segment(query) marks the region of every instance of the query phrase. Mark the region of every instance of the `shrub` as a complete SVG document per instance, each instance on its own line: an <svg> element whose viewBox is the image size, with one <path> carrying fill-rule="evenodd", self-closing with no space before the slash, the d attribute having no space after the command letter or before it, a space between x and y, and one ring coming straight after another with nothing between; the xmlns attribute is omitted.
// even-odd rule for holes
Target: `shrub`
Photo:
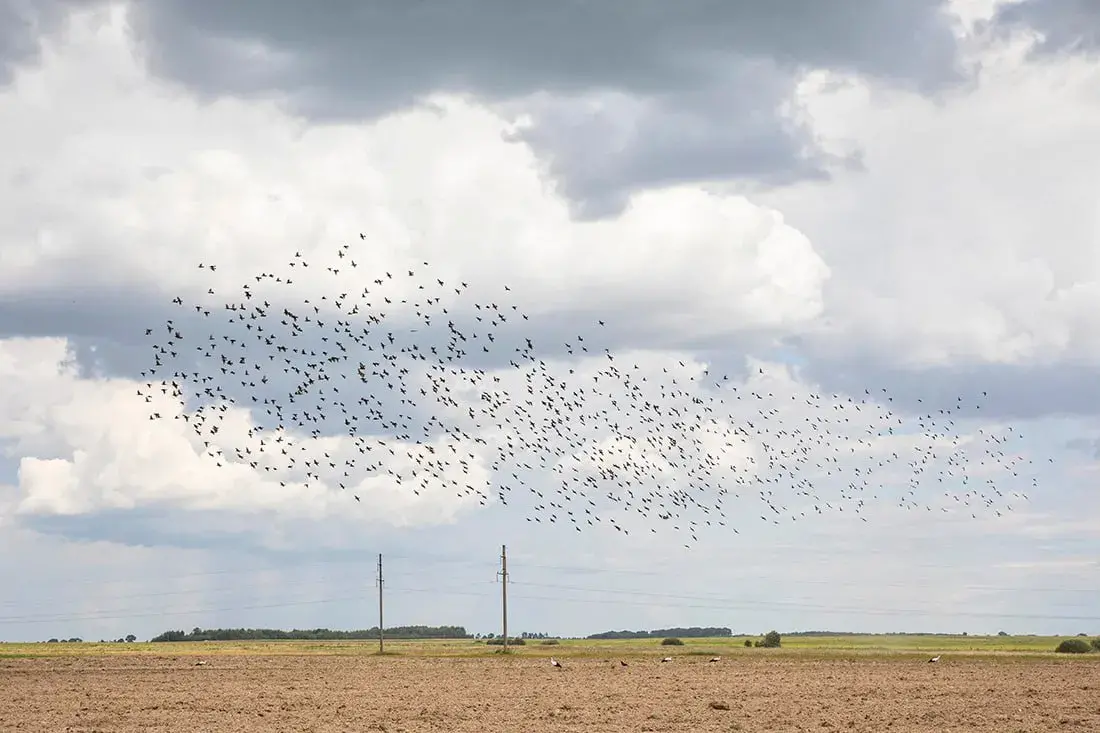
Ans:
<svg viewBox="0 0 1100 733"><path fill-rule="evenodd" d="M560 641L557 639L546 639L540 641L540 645L546 646L550 646L559 645Z"/></svg>
<svg viewBox="0 0 1100 733"><path fill-rule="evenodd" d="M1100 651L1100 637L1097 637L1091 641L1091 645L1096 651Z"/></svg>
<svg viewBox="0 0 1100 733"><path fill-rule="evenodd" d="M744 646L750 648L751 648L753 644L752 640L748 639L744 639Z"/></svg>
<svg viewBox="0 0 1100 733"><path fill-rule="evenodd" d="M661 645L666 646L681 646L685 644L681 639L674 637L669 637L661 640Z"/></svg>
<svg viewBox="0 0 1100 733"><path fill-rule="evenodd" d="M503 637L496 637L491 639L488 639L484 642L488 645L503 646L504 642ZM508 641L508 646L520 646L525 645L526 641L522 638L510 638Z"/></svg>
<svg viewBox="0 0 1100 733"><path fill-rule="evenodd" d="M1092 652L1092 645L1086 640L1079 638L1065 639L1056 647L1055 651L1059 653L1070 653L1077 654Z"/></svg>
<svg viewBox="0 0 1100 733"><path fill-rule="evenodd" d="M777 648L781 646L781 637L779 633L773 630L767 633L764 637L763 643L763 647L768 648Z"/></svg>

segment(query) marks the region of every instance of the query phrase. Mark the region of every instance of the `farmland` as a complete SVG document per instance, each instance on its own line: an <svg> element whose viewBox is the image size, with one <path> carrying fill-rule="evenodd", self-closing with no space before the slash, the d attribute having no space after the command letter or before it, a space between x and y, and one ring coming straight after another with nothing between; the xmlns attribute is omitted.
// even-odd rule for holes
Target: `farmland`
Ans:
<svg viewBox="0 0 1100 733"><path fill-rule="evenodd" d="M798 730L989 731L1100 730L1100 654L1058 656L1050 651L1059 640L1049 637L846 636L784 638L781 649L745 648L744 638L686 639L683 646L661 646L657 639L597 641L564 640L557 644L529 643L504 656L478 640L393 641L382 656L370 642L221 642L102 644L0 644L0 730L135 731L237 730L242 731L579 731L793 731ZM559 671L548 663L551 653L565 664ZM940 664L928 664L929 654L943 654Z"/></svg>

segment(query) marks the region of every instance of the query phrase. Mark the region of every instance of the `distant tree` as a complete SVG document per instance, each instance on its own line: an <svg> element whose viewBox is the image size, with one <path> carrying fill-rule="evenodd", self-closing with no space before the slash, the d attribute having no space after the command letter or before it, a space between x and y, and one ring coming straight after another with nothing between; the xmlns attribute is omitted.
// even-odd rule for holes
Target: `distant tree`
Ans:
<svg viewBox="0 0 1100 733"><path fill-rule="evenodd" d="M59 643L59 640L56 638L50 638L47 643Z"/></svg>
<svg viewBox="0 0 1100 733"><path fill-rule="evenodd" d="M1003 631L999 631L997 635L1000 637L1003 637L1008 636L1007 632Z"/></svg>
<svg viewBox="0 0 1100 733"><path fill-rule="evenodd" d="M747 647L752 647L752 640L748 639L744 639L744 646Z"/></svg>
<svg viewBox="0 0 1100 733"><path fill-rule="evenodd" d="M508 646L521 646L526 645L526 640L522 636L508 639ZM504 637L497 637L492 639L488 639L486 642L487 645L500 646L504 645Z"/></svg>
<svg viewBox="0 0 1100 733"><path fill-rule="evenodd" d="M675 637L680 638L699 638L728 637L732 636L732 629L725 627L675 627L662 629L631 631L627 630L617 631L608 631L590 635L587 639L629 639Z"/></svg>
<svg viewBox="0 0 1100 733"><path fill-rule="evenodd" d="M1054 649L1058 653L1068 653L1077 654L1088 653L1093 650L1093 645L1087 641L1079 638L1065 639Z"/></svg>
<svg viewBox="0 0 1100 733"><path fill-rule="evenodd" d="M137 638L134 634L130 634L125 637L125 642L130 643L136 642Z"/></svg>
<svg viewBox="0 0 1100 733"><path fill-rule="evenodd" d="M777 631L773 630L765 634L762 646L766 648L777 648L781 646L781 636Z"/></svg>
<svg viewBox="0 0 1100 733"><path fill-rule="evenodd" d="M196 627L189 633L179 630L166 631L150 640L154 642L267 640L355 640L376 639L378 635L378 628L345 631L320 628L303 630L255 629L240 628L230 629L201 629ZM403 626L384 629L387 638L415 639L447 639L470 638L465 628L460 626Z"/></svg>

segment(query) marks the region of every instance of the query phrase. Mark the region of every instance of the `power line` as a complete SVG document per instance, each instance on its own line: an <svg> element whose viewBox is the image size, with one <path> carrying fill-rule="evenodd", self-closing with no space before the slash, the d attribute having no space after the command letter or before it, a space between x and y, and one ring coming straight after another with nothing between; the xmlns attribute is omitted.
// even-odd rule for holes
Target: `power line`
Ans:
<svg viewBox="0 0 1100 733"><path fill-rule="evenodd" d="M928 609L874 608L844 607L781 601L762 601L750 602L709 597L698 597L635 591L587 588L516 582L523 585L599 593L619 594L658 599L658 602L624 601L608 599L567 598L544 596L513 596L519 599L528 600L553 601L563 603L584 603L630 605L671 608L714 609L718 610L739 609L743 610L762 609L785 610L789 609L812 610L821 613L842 613L856 615L933 615L939 612ZM953 611L950 616L990 618L1010 618L1052 620L1070 620L1100 622L1100 616L1085 616L1042 614L1027 614L971 611ZM659 599L711 601L722 605L663 603Z"/></svg>
<svg viewBox="0 0 1100 733"><path fill-rule="evenodd" d="M564 590L657 598L663 598L694 601L698 600L735 603L757 603L776 607L815 608L822 607L795 601L749 601L711 594L705 595L694 595L672 594L638 590L625 590L602 588L596 588L555 584L515 581L516 584L525 586ZM857 611L860 607L842 607L828 606L840 610ZM1083 605L1092 608L1091 604L1059 604L1073 607ZM897 612L906 612L902 609Z"/></svg>
<svg viewBox="0 0 1100 733"><path fill-rule="evenodd" d="M337 557L278 565L262 565L172 574L157 574L157 578L163 580L179 580L191 578L232 575L274 573L283 573L320 566L344 565L354 570L362 560L357 556L353 558ZM426 554L407 554L389 553L388 557L415 561L420 565L465 565L485 567L496 567L496 563L483 560L466 559ZM95 585L99 586L117 583L147 583L147 579L121 578L81 578L63 580L67 586L80 585ZM52 585L49 580L39 578L28 580L20 578L19 586L26 587Z"/></svg>
<svg viewBox="0 0 1100 733"><path fill-rule="evenodd" d="M336 602L360 600L371 597L362 595L337 598L330 598L280 602L280 603L233 606L217 608L206 608L167 612L162 609L154 611L113 615L79 615L59 616L51 618L33 617L16 617L0 618L0 622L8 624L60 623L70 621L115 620L160 616L165 617L181 615L190 615L243 610L252 610L323 604Z"/></svg>
<svg viewBox="0 0 1100 733"><path fill-rule="evenodd" d="M554 585L509 581L532 587L540 587L615 595L629 595L630 599L606 598L574 598L555 596L525 595L513 596L514 599L569 604L621 605L647 607L720 610L812 610L818 613L841 613L853 615L904 615L921 616L936 615L937 611L930 609L847 607L776 601L748 601L641 591ZM40 616L26 617L0 617L0 622L7 624L61 623L76 621L117 620L158 616L166 617L325 604L365 600L369 595L350 596L234 606L192 609L166 612L162 609L151 610L147 612L59 614L46 618ZM952 611L950 615L963 617L1100 622L1100 617L1060 614L1039 614L969 611ZM454 588L389 588L389 593L424 593L489 598L493 593ZM669 601L704 601L698 604Z"/></svg>
<svg viewBox="0 0 1100 733"><path fill-rule="evenodd" d="M249 566L157 576L160 581L173 581L194 578L273 573L284 575L302 569L320 566L349 566L349 572L354 572L359 558L335 557L283 565ZM667 574L657 569L675 563L675 559L656 560L645 568L618 568L601 566L561 565L538 563L526 563L513 557L511 565L538 570L554 570L563 572L596 575L661 576ZM390 558L413 561L419 566L444 566L497 567L493 562L418 552L414 554L402 553L387 553ZM1034 593L1100 593L1098 588L1067 588L965 584L951 584L959 589L1012 592L1019 591ZM115 598L159 597L197 592L218 592L221 588L213 587L194 590L150 591L128 594L111 594ZM110 579L82 579L65 580L67 586L148 583L145 579L120 578ZM905 583L882 581L874 581L873 587L941 587L944 581L908 579ZM797 584L824 585L844 587L868 587L866 582L800 579ZM906 567L915 568L940 569L964 572L969 568L955 564L906 562ZM20 588L51 585L49 580L19 578ZM786 544L775 547L778 551L812 549L809 545ZM830 554L851 554L862 550L831 546ZM0 607L22 605L19 601L8 599L0 601ZM229 589L263 586L263 583L244 585L234 583ZM971 568L988 575L989 568L984 565L976 565ZM799 558L802 567L814 562L814 557ZM737 582L751 581L756 576L739 576ZM51 602L52 598L46 598L41 603ZM399 568L398 577L405 575Z"/></svg>
<svg viewBox="0 0 1100 733"><path fill-rule="evenodd" d="M625 605L669 608L729 610L733 609L804 610L827 614L840 613L855 615L931 615L938 612L929 609L885 608L870 606L839 606L800 601L762 600L723 597L717 594L672 594L639 589L620 589L527 581L517 581L522 586L594 594L603 597L586 598L521 595L515 598L569 604ZM0 624L36 624L204 614L336 603L362 600L362 595L330 598L289 599L277 602L167 611L160 607L146 611L123 607L75 613L20 614L0 617ZM443 587L385 587L392 592L487 597L486 593L472 589L488 581L466 581L459 586ZM1097 617L1060 614L1009 613L953 610L950 615L971 617L1098 621ZM504 649L508 648L508 585L510 578L506 545L502 545L496 578L501 584L501 611ZM112 594L114 600L162 597L201 593L206 594L252 587L267 587L270 583L238 584L229 587L146 592L126 595ZM604 575L624 574L657 575L650 570L572 566L531 563L527 568ZM964 590L1008 592L1098 593L1098 589L1012 587L960 584L954 587ZM797 580L795 584L873 587L923 587L920 581L912 580L906 583L862 583L820 580ZM424 564L486 566L488 562L424 555L419 556L397 555ZM379 553L377 567L379 650L384 651L384 622L382 557ZM252 572L263 573L288 569L284 568L241 568L178 575L176 579ZM279 588L312 586L320 583L356 585L353 578L315 578L299 583L280 584ZM345 560L295 564L294 568L316 565L345 564ZM424 576L423 570L398 573L398 578ZM1068 608L1080 604L1058 604Z"/></svg>
<svg viewBox="0 0 1100 733"><path fill-rule="evenodd" d="M247 588L262 588L276 586L280 588L299 587L337 583L351 585L359 581L359 575L350 573L346 576L323 576L288 582L277 582L235 583L231 585L202 587L160 591L148 591L136 593L111 593L111 598L116 600L123 599L151 598L201 594L210 594L235 591ZM9 599L0 602L0 607L9 606L38 606L52 604L70 599L72 596L54 596L36 599L30 603ZM409 577L417 578L422 577L424 573L398 571L396 575L400 578ZM167 578L171 579L171 576L158 576L162 579Z"/></svg>
<svg viewBox="0 0 1100 733"><path fill-rule="evenodd" d="M133 611L126 608L104 609L74 614L67 613L0 616L0 624L50 623L77 620L107 620L156 616L187 615L201 613L215 613L242 610L264 609L360 600L373 596L350 596L331 598L292 600L255 605L231 606L167 611L162 608ZM457 589L442 587L440 588L387 589L391 592L423 592L448 594L464 592ZM486 595L482 593L473 595Z"/></svg>

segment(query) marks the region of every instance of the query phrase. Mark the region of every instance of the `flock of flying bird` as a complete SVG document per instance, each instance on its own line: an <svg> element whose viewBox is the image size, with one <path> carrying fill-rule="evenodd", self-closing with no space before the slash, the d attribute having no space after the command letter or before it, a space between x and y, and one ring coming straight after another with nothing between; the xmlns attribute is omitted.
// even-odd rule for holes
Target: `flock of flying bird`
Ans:
<svg viewBox="0 0 1100 733"><path fill-rule="evenodd" d="M452 495L464 502L514 504L527 500L526 521L571 524L578 532L601 523L622 533L671 526L696 540L703 527L736 528L749 521L790 522L836 510L866 518L868 506L888 500L910 511L1008 512L1036 486L1035 468L1014 428L967 430L966 421L980 412L981 401L960 397L913 413L894 405L895 394L881 387L850 395L797 391L784 370L754 366L741 378L715 373L687 357L603 347L604 320L564 337L561 320L548 324L511 301L512 289L503 285L495 297L476 297L468 282L434 271L430 264L367 273L368 249L342 245L326 264L296 254L283 270L258 273L227 295L217 264L199 263L211 284L194 302L173 298L175 311L167 322L146 330L154 356L139 393L150 405L150 419L183 420L193 430L195 445L220 466L244 465L284 487L303 486L345 491L358 502L391 487L433 501ZM732 511L727 502L749 497L760 500L760 512ZM534 324L545 337L530 335Z"/></svg>

